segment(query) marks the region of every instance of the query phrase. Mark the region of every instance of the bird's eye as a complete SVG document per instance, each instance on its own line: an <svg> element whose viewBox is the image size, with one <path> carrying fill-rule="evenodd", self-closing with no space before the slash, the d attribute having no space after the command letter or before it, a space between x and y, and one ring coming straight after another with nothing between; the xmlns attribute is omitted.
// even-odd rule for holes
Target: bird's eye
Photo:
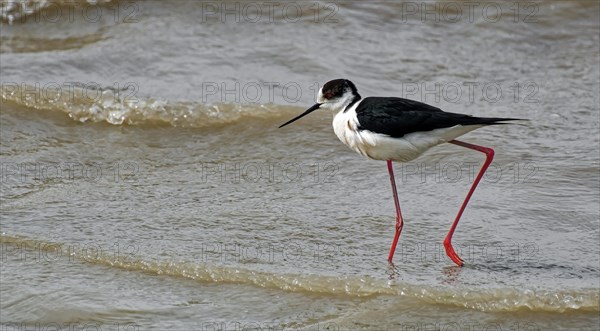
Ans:
<svg viewBox="0 0 600 331"><path fill-rule="evenodd" d="M333 97L333 93L329 91L325 93L324 94L324 98L327 99L331 99Z"/></svg>

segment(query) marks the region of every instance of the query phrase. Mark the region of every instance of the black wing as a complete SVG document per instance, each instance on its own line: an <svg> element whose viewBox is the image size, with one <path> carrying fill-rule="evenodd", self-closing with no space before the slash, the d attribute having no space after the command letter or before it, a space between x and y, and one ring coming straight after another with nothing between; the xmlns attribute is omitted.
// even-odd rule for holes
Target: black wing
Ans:
<svg viewBox="0 0 600 331"><path fill-rule="evenodd" d="M445 112L438 108L416 101L407 99L392 97L367 97L361 101L356 110L357 116L359 123L359 130L368 130L374 132L388 135L392 137L401 137L409 133L429 131L436 129L451 127L457 125L483 125L502 124L498 121L515 120L507 118L485 118L475 117L468 115Z"/></svg>

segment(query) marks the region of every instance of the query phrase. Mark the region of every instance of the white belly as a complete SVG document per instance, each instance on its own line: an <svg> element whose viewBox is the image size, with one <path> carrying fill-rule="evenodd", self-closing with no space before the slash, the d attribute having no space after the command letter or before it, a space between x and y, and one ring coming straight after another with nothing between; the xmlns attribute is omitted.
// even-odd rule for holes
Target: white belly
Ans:
<svg viewBox="0 0 600 331"><path fill-rule="evenodd" d="M336 135L342 142L353 150L362 155L371 159L380 160L390 160L400 162L407 162L416 158L432 147L442 143L448 142L464 134L481 127L481 125L464 126L460 125L448 128L437 129L432 131L411 133L399 138L393 138L389 136L365 130L358 131L358 121L353 107L345 113L341 111L335 115L333 122L333 127Z"/></svg>

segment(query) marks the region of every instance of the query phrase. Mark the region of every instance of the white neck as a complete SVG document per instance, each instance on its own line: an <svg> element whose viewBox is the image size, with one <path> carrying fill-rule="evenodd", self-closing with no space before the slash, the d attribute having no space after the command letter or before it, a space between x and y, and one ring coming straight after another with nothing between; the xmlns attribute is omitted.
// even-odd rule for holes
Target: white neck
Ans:
<svg viewBox="0 0 600 331"><path fill-rule="evenodd" d="M317 102L322 103L321 108L326 109L330 109L337 113L344 110L354 99L355 95L349 90L344 93L341 97L334 100L325 100L320 90Z"/></svg>

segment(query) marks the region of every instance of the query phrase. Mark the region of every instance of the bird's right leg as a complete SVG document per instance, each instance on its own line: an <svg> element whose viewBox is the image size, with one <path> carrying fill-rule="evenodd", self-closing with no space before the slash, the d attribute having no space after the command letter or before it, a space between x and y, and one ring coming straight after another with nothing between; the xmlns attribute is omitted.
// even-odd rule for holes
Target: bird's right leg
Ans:
<svg viewBox="0 0 600 331"><path fill-rule="evenodd" d="M393 170L392 161L388 159L387 163L394 199L396 210L395 236L391 246L388 258L388 262L392 263L393 256L395 252L396 248L403 225L403 219L401 213L399 201L397 193L395 180Z"/></svg>
<svg viewBox="0 0 600 331"><path fill-rule="evenodd" d="M451 241L452 237L460 219L473 193L493 159L494 155L494 151L493 149L464 142L455 140L448 142L450 143L478 151L486 154L486 159L482 166L469 191L443 243L447 254L458 266L462 266L464 262L457 254L452 246Z"/></svg>

